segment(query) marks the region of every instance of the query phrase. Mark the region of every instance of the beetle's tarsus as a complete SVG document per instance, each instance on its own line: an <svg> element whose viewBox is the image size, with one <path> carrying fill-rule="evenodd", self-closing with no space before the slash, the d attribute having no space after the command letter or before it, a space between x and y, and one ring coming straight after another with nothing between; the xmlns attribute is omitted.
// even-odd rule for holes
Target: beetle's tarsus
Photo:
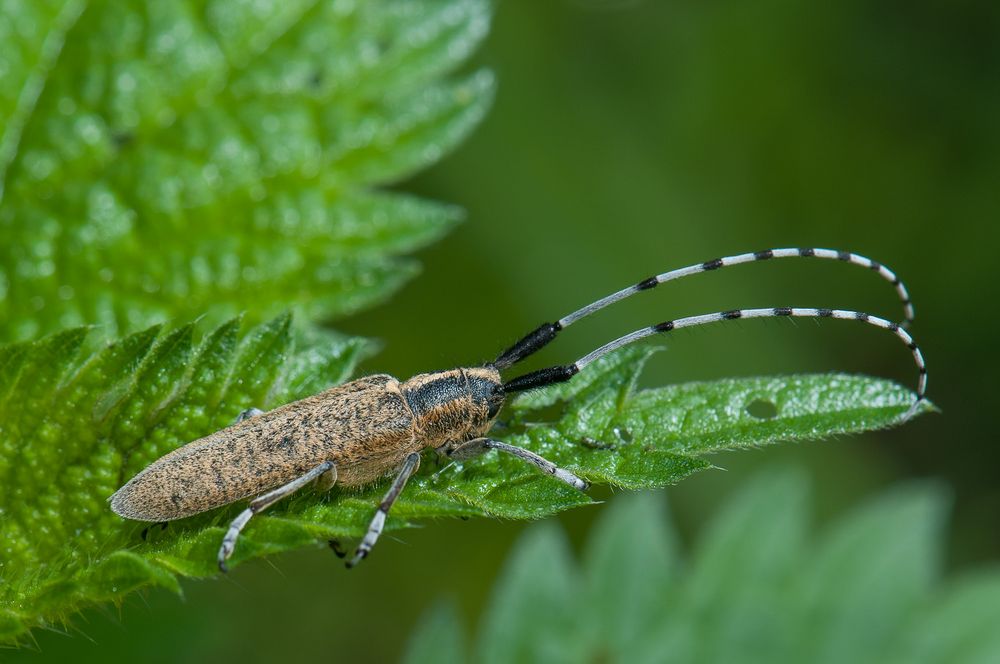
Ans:
<svg viewBox="0 0 1000 664"><path fill-rule="evenodd" d="M359 563L367 557L369 551L363 551L359 548L352 559L345 561L345 567L348 569L352 569Z"/></svg>

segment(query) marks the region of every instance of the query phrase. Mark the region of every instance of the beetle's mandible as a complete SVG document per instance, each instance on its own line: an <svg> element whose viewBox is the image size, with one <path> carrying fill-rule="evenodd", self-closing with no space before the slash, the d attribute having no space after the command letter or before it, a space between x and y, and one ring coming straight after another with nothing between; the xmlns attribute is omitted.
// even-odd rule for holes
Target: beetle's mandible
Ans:
<svg viewBox="0 0 1000 664"><path fill-rule="evenodd" d="M493 449L517 456L580 491L588 488L585 480L530 451L487 436L508 395L569 380L584 367L611 351L649 336L709 323L743 318L802 317L854 320L891 331L909 348L919 372L917 399L907 415L915 413L926 392L926 370L921 352L906 329L914 316L907 289L893 272L880 263L853 253L828 249L794 248L765 250L720 258L658 274L596 301L552 323L540 325L486 365L421 374L402 382L386 374L364 377L265 413L252 408L243 412L234 425L183 446L158 459L126 483L110 499L112 511L128 519L167 523L253 496L249 506L233 520L221 544L217 560L223 572L240 533L253 515L312 482L322 491L335 485L359 488L394 473L395 477L348 566L352 566L368 555L382 531L391 506L419 466L421 452L427 448L454 459L467 459ZM541 349L569 325L620 300L672 280L733 265L785 257L811 257L841 261L871 269L894 286L905 310L902 324L854 310L786 307L730 310L669 320L629 333L589 353L572 364L553 366L503 381L500 373Z"/></svg>

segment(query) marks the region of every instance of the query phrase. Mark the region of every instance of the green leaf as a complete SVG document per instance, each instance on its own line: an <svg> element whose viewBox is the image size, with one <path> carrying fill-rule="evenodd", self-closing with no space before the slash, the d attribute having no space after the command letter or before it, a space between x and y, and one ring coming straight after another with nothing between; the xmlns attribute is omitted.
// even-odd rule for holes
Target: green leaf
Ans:
<svg viewBox="0 0 1000 664"><path fill-rule="evenodd" d="M587 540L582 565L584 577L590 581L585 586L584 611L577 629L584 634L588 650L599 652L624 652L633 644L646 638L651 631L659 626L659 612L665 604L661 589L673 583L682 572L676 538L668 526L662 496L651 492L622 496L608 505Z"/></svg>
<svg viewBox="0 0 1000 664"><path fill-rule="evenodd" d="M919 664L935 662L963 662L970 664L994 662L1000 655L1000 633L995 629L1000 613L1000 570L989 569L963 575L943 588L937 588L933 597L919 613L908 631L909 638L900 638L898 647L893 649L893 661Z"/></svg>
<svg viewBox="0 0 1000 664"><path fill-rule="evenodd" d="M404 664L464 664L466 650L463 629L454 605L447 603L438 603L422 617L407 646Z"/></svg>
<svg viewBox="0 0 1000 664"><path fill-rule="evenodd" d="M554 524L546 523L535 528L529 537L521 538L497 582L491 605L483 617L474 661L486 663L527 662L578 662L571 638L578 574L564 536Z"/></svg>
<svg viewBox="0 0 1000 664"><path fill-rule="evenodd" d="M579 564L568 552L560 532L550 524L531 528L516 545L486 609L474 644L475 662L492 655L495 661L722 662L917 662L921 663L988 662L1000 660L1000 642L994 625L1000 616L1000 568L955 577L943 577L939 559L944 541L941 530L947 500L937 486L911 485L872 500L818 535L807 527L808 486L802 473L770 471L731 497L722 512L705 528L682 573L673 531L664 513L662 498L652 495L617 497L598 519Z"/></svg>
<svg viewBox="0 0 1000 664"><path fill-rule="evenodd" d="M755 659L744 653L756 653L760 634L770 628L774 615L766 609L779 604L789 570L801 560L807 532L808 487L803 476L787 473L773 473L760 477L733 499L700 535L685 583L685 591L672 607L676 621L670 623L675 647L697 659L726 661L732 658ZM720 595L727 598L726 603L718 603Z"/></svg>
<svg viewBox="0 0 1000 664"><path fill-rule="evenodd" d="M202 335L191 324L163 331L155 326L92 352L86 328L73 329L33 342L0 347L0 535L6 546L0 552L2 640L17 640L33 627L59 623L80 607L100 601L114 601L147 584L177 589L176 575L202 577L217 574L216 555L225 527L243 507L238 503L173 523L165 532L138 522L123 520L109 510L106 499L128 479L168 451L229 425L241 410L254 406L267 409L317 392L348 377L370 344L314 329L299 329L286 314L240 333L241 323L234 319ZM570 393L563 385L515 402L504 439L536 451L592 481L627 488L663 487L711 465L699 456L722 449L875 428L895 423L913 402L913 394L885 380L837 375L720 381L636 391L634 385L651 349L625 349L586 368ZM592 502L590 498L516 458L493 453L458 464L443 464L430 452L388 517L387 531L437 516L472 516L533 519ZM327 497L304 490L253 519L239 540L231 564L365 531L385 487L381 484L358 490L333 489ZM765 586L793 547L797 511L782 506L783 519L767 518L751 528L768 536L742 563ZM623 555L597 547L588 567L607 576L614 559L634 559L636 568L670 550L668 534L652 530L648 548ZM723 529L704 560L727 564L728 541L744 537L743 517L737 514L729 531ZM774 417L763 421L745 412L748 401L771 398L778 409ZM636 631L600 631L610 644L630 641ZM782 503L746 500L764 514ZM611 541L628 539L608 526ZM908 515L906 523L923 517L920 511ZM709 565L701 576L718 577ZM658 512L647 505L645 520ZM536 646L508 643L514 650ZM654 578L671 578L668 568ZM553 576L548 583L569 584Z"/></svg>
<svg viewBox="0 0 1000 664"><path fill-rule="evenodd" d="M297 334L286 315L238 336L239 320L227 322L194 344L191 324L162 334L156 326L88 354L84 343L89 331L80 327L31 343L17 344L1 348L0 416L0 538L5 544L0 553L0 627L0 641L14 641L32 627L58 621L85 604L117 600L138 587L153 585L179 590L176 574L206 574L202 549L218 547L217 513L189 520L162 537L155 526L147 543L139 536L146 524L124 521L111 513L106 500L123 482L164 453L232 422L238 412L253 405L269 407L310 394L319 380L342 380L370 349L365 342L317 332ZM276 534L284 544L313 542L309 529L293 524L303 533L296 541L287 531ZM312 375L317 369L328 372L324 378Z"/></svg>
<svg viewBox="0 0 1000 664"><path fill-rule="evenodd" d="M941 567L939 542L943 540L942 533L946 500L938 487L916 485L885 495L868 505L827 534L803 571L798 589L806 618L796 631L799 651L811 661L851 661L866 657L879 661L885 659L879 649L885 646L885 635L901 628L910 617L914 605L927 596ZM868 611L860 614L850 611L857 606L866 606Z"/></svg>
<svg viewBox="0 0 1000 664"><path fill-rule="evenodd" d="M494 83L489 72L455 73L487 32L491 10L486 0L377 0L353 3L319 0L280 2L62 2L9 0L0 17L0 191L0 339L22 340L75 325L99 324L113 336L161 322L206 316L215 323L245 310L258 321L291 306L315 319L330 319L382 300L416 272L416 263L400 257L438 238L461 217L458 209L378 188L409 176L441 158L477 124L491 101Z"/></svg>
<svg viewBox="0 0 1000 664"><path fill-rule="evenodd" d="M66 32L75 22L85 5L84 1L66 2L40 0L36 2L6 2L0 21L0 38L6 46L0 56L0 138L0 196L3 191L4 174L16 151L26 122L33 111L51 68L62 48Z"/></svg>

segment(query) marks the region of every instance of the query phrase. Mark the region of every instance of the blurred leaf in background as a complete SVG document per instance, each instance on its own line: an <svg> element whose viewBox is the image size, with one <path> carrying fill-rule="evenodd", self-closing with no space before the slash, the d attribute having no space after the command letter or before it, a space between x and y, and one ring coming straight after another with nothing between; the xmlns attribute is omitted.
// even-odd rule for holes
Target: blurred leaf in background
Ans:
<svg viewBox="0 0 1000 664"><path fill-rule="evenodd" d="M809 486L805 473L770 470L730 497L722 512L705 525L689 555L683 555L676 533L666 517L662 496L646 493L617 498L603 511L590 534L578 563L559 528L551 524L533 526L518 542L495 586L472 647L466 648L462 622L449 604L441 604L424 616L403 660L408 664L477 662L495 664L519 662L904 662L911 663L994 662L1000 659L1000 569L994 567L971 573L943 574L942 547L948 499L938 484L907 484L874 498L816 534L809 527Z"/></svg>
<svg viewBox="0 0 1000 664"><path fill-rule="evenodd" d="M255 321L293 305L314 319L327 320L382 300L415 272L415 262L397 257L439 237L460 217L457 209L376 187L402 179L438 160L479 122L490 102L494 84L489 72L452 76L487 32L490 8L485 0L340 2L298 0L286 2L44 2L10 0L0 14L0 306L0 338L19 340L79 324L100 324L111 337L169 319L188 320L207 313L214 323L246 310Z"/></svg>
<svg viewBox="0 0 1000 664"><path fill-rule="evenodd" d="M67 623L73 612L94 603L116 601L144 586L161 586L179 592L178 576L206 577L217 574L216 554L227 523L244 507L240 504L179 521L163 534L155 526L122 519L109 510L106 500L122 484L163 454L230 424L239 412L254 405L268 409L318 392L347 378L367 347L363 342L317 333L306 339L286 315L238 336L239 320L221 325L195 346L192 323L162 335L157 327L131 335L89 356L81 352L88 330L79 327L43 339L0 347L0 537L5 544L0 554L0 642L22 642L30 629ZM876 428L897 423L913 402L913 394L885 380L835 375L722 381L634 392L634 386L651 348L623 349L591 365L572 382L525 396L518 405L508 441L539 453L597 483L630 488L657 488L712 466L699 456L718 451ZM514 519L540 518L592 500L521 460L494 455L437 470L429 459L395 505L386 529L398 529L432 517L479 516ZM304 492L254 520L240 539L232 563L289 550L332 538L363 535L384 486L334 492L329 499ZM560 403L566 412L555 422L535 422L539 407ZM767 400L775 412L764 419L749 413L746 405Z"/></svg>

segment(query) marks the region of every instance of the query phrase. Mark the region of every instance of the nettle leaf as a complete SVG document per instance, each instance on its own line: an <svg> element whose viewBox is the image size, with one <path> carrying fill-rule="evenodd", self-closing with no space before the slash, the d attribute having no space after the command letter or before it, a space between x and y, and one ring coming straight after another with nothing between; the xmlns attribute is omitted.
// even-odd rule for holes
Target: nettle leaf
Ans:
<svg viewBox="0 0 1000 664"><path fill-rule="evenodd" d="M305 333L294 330L287 315L239 336L240 320L227 321L195 345L193 325L185 325L165 334L155 327L139 332L88 355L82 350L89 329L75 328L35 342L10 345L0 348L0 541L0 640L10 641L33 626L61 618L86 603L115 600L138 587L153 585L179 590L176 573L184 570L186 551L198 530L218 518L210 516L198 523L181 524L177 540L158 557L151 554L165 547L142 544L142 524L124 522L110 513L106 498L125 480L169 450L231 423L237 413L252 404L274 406L344 379L370 348L370 343L314 330ZM167 563L171 556L181 561L175 567Z"/></svg>
<svg viewBox="0 0 1000 664"><path fill-rule="evenodd" d="M618 497L604 510L585 545L582 564L576 561L559 529L548 523L531 528L514 548L481 621L472 652L457 650L465 630L446 604L421 621L410 642L406 663L437 662L433 636L448 634L447 661L646 662L918 662L922 663L989 662L1000 660L1000 641L995 626L1000 616L1000 569L994 567L970 575L944 576L941 562L947 496L938 485L908 485L870 500L817 535L808 528L808 484L802 472L769 471L735 494L717 517L707 525L684 563L660 496L649 493Z"/></svg>
<svg viewBox="0 0 1000 664"><path fill-rule="evenodd" d="M226 526L244 506L237 504L172 523L168 529L118 518L106 502L118 487L164 453L230 424L241 410L253 406L268 409L309 395L346 379L371 345L315 329L300 332L285 315L241 334L241 321L232 319L197 339L198 330L190 324L165 332L154 326L91 353L86 328L71 329L34 342L0 346L0 576L0 639L15 642L32 627L56 624L84 605L120 599L137 588L154 585L178 590L177 576L203 577L217 574L216 555ZM914 394L886 380L836 375L718 381L636 391L634 382L653 349L625 349L595 362L570 383L520 397L509 411L513 417L499 437L539 452L594 482L627 488L663 487L711 465L700 456L720 450L894 425L913 402ZM386 529L402 528L434 516L486 516L521 519L538 518L591 502L590 498L517 459L492 454L460 464L444 465L431 452L393 509ZM231 564L339 537L362 535L386 486L381 484L360 491L335 488L323 497L304 490L252 520L237 545ZM775 566L788 539L773 531L784 527L764 505L760 512L768 542L747 563ZM622 558L616 551L596 549L589 566L605 570ZM763 420L747 412L747 404L764 399L773 401L774 416ZM650 550L625 557L646 568ZM546 584L576 585L553 574L545 573ZM632 641L634 629L615 634L616 642ZM528 575L521 584L532 588L541 582ZM799 513L783 504L784 521ZM718 556L730 553L724 537ZM834 569L842 563L835 557L826 565ZM656 601L647 596L636 610Z"/></svg>
<svg viewBox="0 0 1000 664"><path fill-rule="evenodd" d="M0 339L21 340L80 324L99 324L113 336L170 319L188 320L207 313L215 323L244 310L258 320L291 306L316 319L330 319L383 299L415 273L416 263L398 256L434 241L459 219L459 209L376 188L399 180L435 162L479 122L491 100L494 83L489 72L453 75L489 29L490 7L486 0L376 0L348 3L325 0L274 2L60 2L9 0L0 14L0 325Z"/></svg>
<svg viewBox="0 0 1000 664"><path fill-rule="evenodd" d="M458 613L452 605L445 603L438 603L422 618L421 623L407 647L405 664L418 664L426 662L437 664L461 664L466 661L465 654L466 647L464 641L462 628L459 621Z"/></svg>

